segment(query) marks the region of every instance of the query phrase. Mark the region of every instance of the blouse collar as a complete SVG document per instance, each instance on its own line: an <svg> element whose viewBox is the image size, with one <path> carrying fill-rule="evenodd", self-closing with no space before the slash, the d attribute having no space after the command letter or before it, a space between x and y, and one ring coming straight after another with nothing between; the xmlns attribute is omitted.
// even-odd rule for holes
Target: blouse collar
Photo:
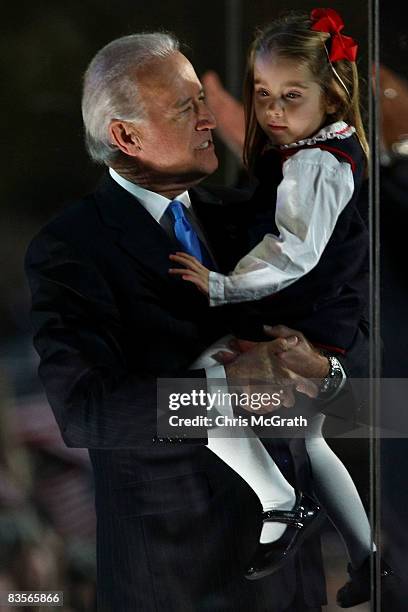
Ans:
<svg viewBox="0 0 408 612"><path fill-rule="evenodd" d="M349 125L343 121L338 121L320 129L314 136L292 143L278 146L280 150L285 149L308 145L312 145L320 142L335 138L340 139L345 139L350 137L356 131L354 127Z"/></svg>

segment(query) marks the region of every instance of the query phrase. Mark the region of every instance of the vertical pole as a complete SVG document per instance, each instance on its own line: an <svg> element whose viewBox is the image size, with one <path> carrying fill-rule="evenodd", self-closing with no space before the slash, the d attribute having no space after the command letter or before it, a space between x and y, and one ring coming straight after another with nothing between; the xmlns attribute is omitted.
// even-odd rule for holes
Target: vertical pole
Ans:
<svg viewBox="0 0 408 612"><path fill-rule="evenodd" d="M369 74L368 81L370 85L369 95L370 180L370 295L370 421L372 434L370 438L370 514L373 538L379 551L381 547L381 529L380 460L381 440L378 434L379 429L381 404L381 355L380 332L380 178L380 111L378 103L380 99L379 90L379 0L369 0L368 10L369 36ZM376 563L371 566L371 580L372 587L371 610L381 612L380 556L378 553ZM373 70L375 75L374 84L372 84L372 74Z"/></svg>
<svg viewBox="0 0 408 612"><path fill-rule="evenodd" d="M235 97L240 98L242 86L242 72L241 68L242 46L242 26L243 0L225 0L225 21L226 25L225 46L226 68L226 88ZM233 154L227 150L224 176L227 185L231 185L236 181L238 172L239 165Z"/></svg>

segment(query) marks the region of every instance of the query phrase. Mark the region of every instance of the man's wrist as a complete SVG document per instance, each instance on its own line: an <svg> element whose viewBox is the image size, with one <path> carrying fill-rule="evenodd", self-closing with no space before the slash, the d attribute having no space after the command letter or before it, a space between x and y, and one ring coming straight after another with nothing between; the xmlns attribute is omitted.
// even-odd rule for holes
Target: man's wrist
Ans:
<svg viewBox="0 0 408 612"><path fill-rule="evenodd" d="M319 387L319 392L318 399L325 401L333 399L339 392L343 386L346 378L346 375L342 366L336 356L329 354L324 354L324 355L328 362L328 370L326 375L321 380Z"/></svg>
<svg viewBox="0 0 408 612"><path fill-rule="evenodd" d="M316 374L313 375L315 378L323 380L329 375L330 367L329 355L324 353L321 351L315 351L318 353L319 363L318 369L316 368Z"/></svg>

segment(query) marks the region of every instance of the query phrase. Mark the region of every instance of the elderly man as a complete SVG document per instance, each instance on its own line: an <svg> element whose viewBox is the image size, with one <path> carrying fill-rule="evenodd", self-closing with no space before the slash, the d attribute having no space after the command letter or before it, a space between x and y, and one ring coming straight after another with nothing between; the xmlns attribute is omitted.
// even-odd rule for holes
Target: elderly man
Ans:
<svg viewBox="0 0 408 612"><path fill-rule="evenodd" d="M310 558L304 551L299 560L307 563L302 573L290 562L281 573L252 583L243 578L244 569L256 542L258 526L254 524L258 503L246 485L205 447L206 439L181 441L156 437L156 378L227 378L228 384L253 376L278 383L290 380L293 387L309 390L303 375L321 379L328 374L328 360L313 349L302 336L281 328L284 338L261 343L229 364L191 372L188 367L208 345L229 330L222 310L209 308L206 299L193 287L169 275L169 255L179 249L187 235L226 271L239 246L239 231L231 223L242 207L243 196L226 190L213 193L195 186L218 167L211 134L215 122L191 63L178 51L178 43L171 35L154 33L129 36L113 41L97 53L84 76L83 113L88 148L92 158L110 168L96 192L68 208L36 235L27 252L26 267L32 291L36 348L41 356L40 375L67 446L88 447L94 471L98 528L98 610L105 612L193 611L198 612L319 610L324 600L319 552L313 547ZM171 204L177 195L185 238L180 234ZM301 456L293 470L299 473L308 468ZM365 343L355 347L356 356Z"/></svg>

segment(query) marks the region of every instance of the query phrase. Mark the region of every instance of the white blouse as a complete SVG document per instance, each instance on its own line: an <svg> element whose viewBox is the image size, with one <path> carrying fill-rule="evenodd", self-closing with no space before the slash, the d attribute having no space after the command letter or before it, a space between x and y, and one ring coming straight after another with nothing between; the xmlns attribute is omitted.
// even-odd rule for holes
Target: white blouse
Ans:
<svg viewBox="0 0 408 612"><path fill-rule="evenodd" d="M234 270L227 276L214 272L209 273L209 290L210 306L216 306L229 303L257 300L280 291L290 285L313 269L319 261L335 227L338 217L352 197L354 189L353 173L349 163L340 161L328 151L317 148L300 149L283 163L283 181L278 185L275 221L279 234L266 234L261 242L239 261ZM313 138L304 142L308 144L326 139L329 132L326 128ZM355 128L349 128L348 134L343 127L337 138L349 137ZM341 127L347 125L340 122L329 127ZM333 137L333 130L329 135Z"/></svg>

